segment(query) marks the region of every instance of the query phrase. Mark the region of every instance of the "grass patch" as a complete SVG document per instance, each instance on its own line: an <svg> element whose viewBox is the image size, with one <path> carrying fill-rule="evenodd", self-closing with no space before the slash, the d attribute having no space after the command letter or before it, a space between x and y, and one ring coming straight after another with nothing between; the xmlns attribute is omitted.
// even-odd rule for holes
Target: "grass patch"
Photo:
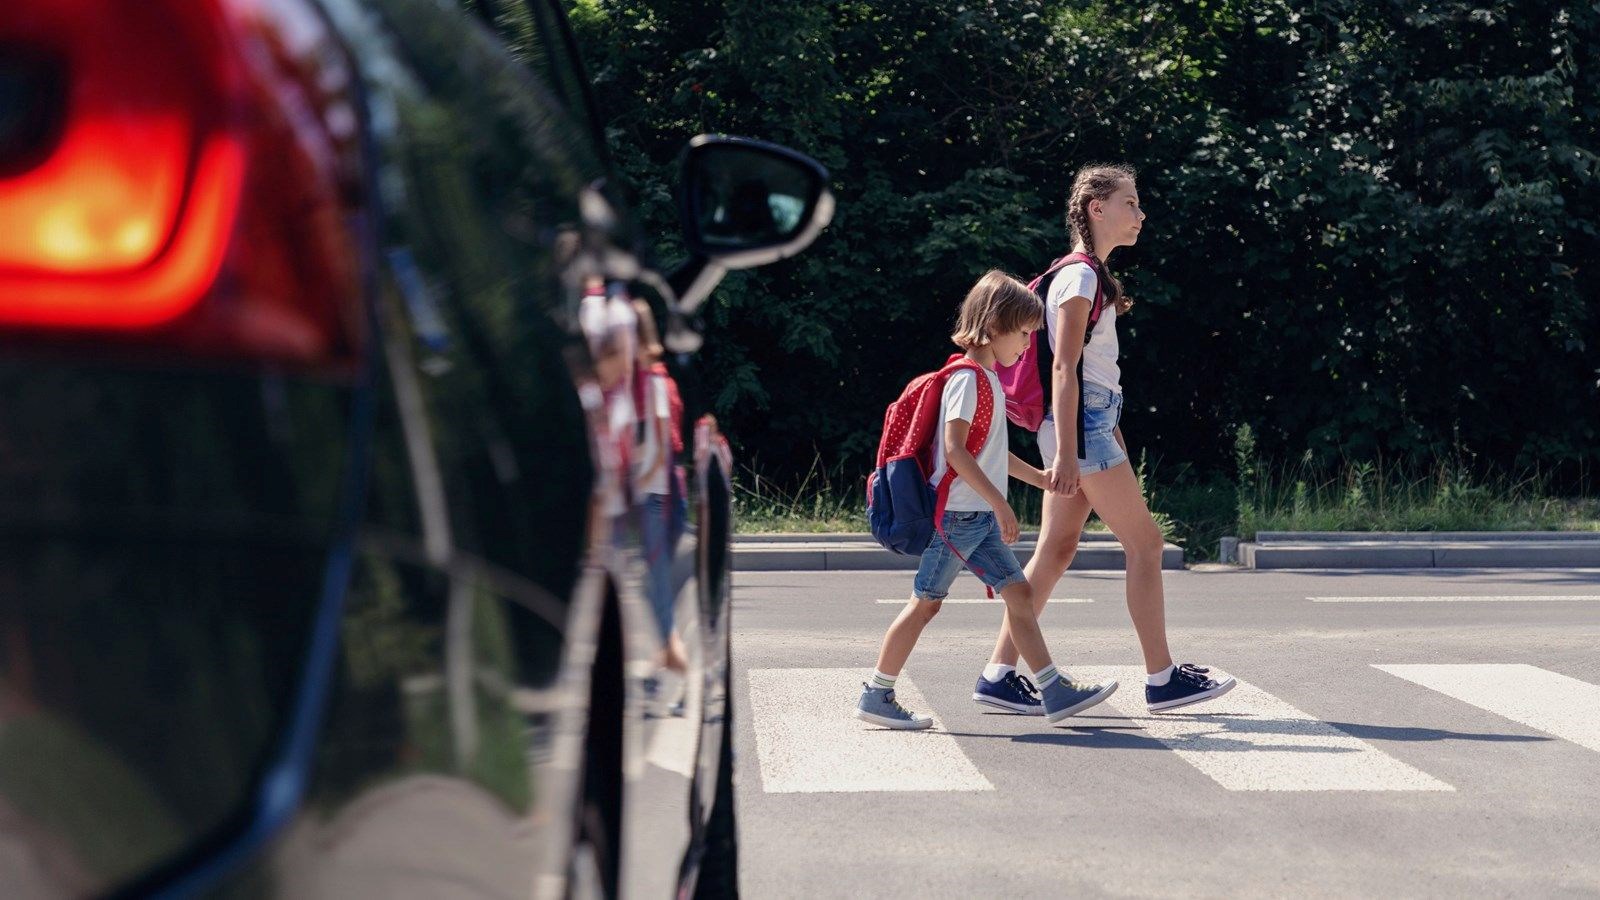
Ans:
<svg viewBox="0 0 1600 900"><path fill-rule="evenodd" d="M1565 498L1550 496L1541 478L1477 477L1444 462L1429 472L1417 473L1360 462L1331 473L1300 468L1255 478L1240 491L1237 532L1242 539L1252 539L1259 531L1600 531L1600 498Z"/></svg>
<svg viewBox="0 0 1600 900"><path fill-rule="evenodd" d="M1600 497L1555 497L1547 478L1538 472L1520 476L1476 474L1461 458L1441 460L1429 468L1369 462L1348 463L1332 470L1313 466L1308 455L1295 464L1273 466L1254 458L1254 438L1247 425L1236 434L1235 453L1238 472L1236 535L1251 540L1261 531L1600 531Z"/></svg>
<svg viewBox="0 0 1600 900"><path fill-rule="evenodd" d="M847 479L838 472L823 468L819 457L795 487L787 489L747 467L738 472L734 481L734 507L736 533L860 533L868 531L865 478ZM1013 480L1008 487L1008 500L1023 530L1037 530L1041 523L1043 492ZM1105 525L1092 516L1085 530L1105 531ZM1158 524L1166 525L1158 515Z"/></svg>
<svg viewBox="0 0 1600 900"><path fill-rule="evenodd" d="M736 532L741 533L807 532L818 533L867 532L865 482L863 478L855 489L850 489L853 479L847 480L837 471L831 473L823 467L819 456L804 476L793 488L785 488L746 466L736 472L733 484L733 502Z"/></svg>

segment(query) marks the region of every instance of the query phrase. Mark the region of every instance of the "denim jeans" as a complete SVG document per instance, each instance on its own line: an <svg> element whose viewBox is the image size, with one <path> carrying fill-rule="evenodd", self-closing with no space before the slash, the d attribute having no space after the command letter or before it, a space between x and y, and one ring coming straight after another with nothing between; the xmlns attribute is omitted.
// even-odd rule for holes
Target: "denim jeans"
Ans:
<svg viewBox="0 0 1600 900"><path fill-rule="evenodd" d="M1079 460L1080 476L1105 471L1128 460L1127 454L1117 442L1114 434L1123 406L1123 395L1099 384L1084 382L1081 386L1085 418L1081 424L1087 457ZM1047 414L1037 434L1044 468L1049 468L1054 462L1057 450L1054 417Z"/></svg>
<svg viewBox="0 0 1600 900"><path fill-rule="evenodd" d="M673 589L672 562L681 533L682 515L671 515L668 506L672 499L667 495L647 494L639 508L641 541L646 570L645 585L651 605L656 617L660 637L664 642L672 630L676 597Z"/></svg>
<svg viewBox="0 0 1600 900"><path fill-rule="evenodd" d="M967 561L968 565L984 584L997 593L1004 588L1025 580L1013 550L1002 541L997 518L993 512L947 512L943 516L944 539L936 532L921 558L914 584L914 594L919 600L942 601L948 596L949 588L962 567L961 559L952 551L951 544Z"/></svg>

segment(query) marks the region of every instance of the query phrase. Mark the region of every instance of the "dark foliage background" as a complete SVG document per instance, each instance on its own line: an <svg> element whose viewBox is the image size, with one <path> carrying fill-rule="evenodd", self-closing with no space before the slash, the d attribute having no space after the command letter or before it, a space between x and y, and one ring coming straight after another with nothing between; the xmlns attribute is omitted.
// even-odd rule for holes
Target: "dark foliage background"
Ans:
<svg viewBox="0 0 1600 900"><path fill-rule="evenodd" d="M673 234L672 163L690 135L718 131L764 137L808 151L831 168L840 211L817 245L791 262L730 276L715 296L704 362L716 409L745 463L781 483L821 461L851 478L869 468L883 408L910 377L943 361L956 304L974 278L994 265L1028 278L1065 249L1064 196L1075 168L1090 161L1126 161L1137 167L1148 220L1140 245L1110 260L1139 304L1120 327L1130 442L1167 468L1229 472L1237 426L1251 424L1261 456L1331 465L1375 459L1426 466L1445 456L1486 472L1541 471L1568 487L1589 479L1600 446L1600 233L1600 3L1390 1L1133 3L694 0L584 0L568 5L608 120L608 141L653 230Z"/></svg>

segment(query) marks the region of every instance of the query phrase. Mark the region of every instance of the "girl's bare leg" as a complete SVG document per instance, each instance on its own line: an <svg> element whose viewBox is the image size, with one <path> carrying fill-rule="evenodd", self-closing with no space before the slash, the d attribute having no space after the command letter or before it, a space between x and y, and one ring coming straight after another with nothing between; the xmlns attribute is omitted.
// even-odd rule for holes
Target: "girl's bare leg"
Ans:
<svg viewBox="0 0 1600 900"><path fill-rule="evenodd" d="M912 597L901 611L884 636L877 663L877 670L889 676L898 676L916 644L922 631L942 607L942 602L922 600Z"/></svg>
<svg viewBox="0 0 1600 900"><path fill-rule="evenodd" d="M1040 535L1033 555L1023 570L1031 589L1035 618L1041 615L1050 595L1075 556L1082 530L1091 510L1091 504L1082 490L1071 496L1045 492ZM990 663L1012 666L1017 665L1019 654L1011 635L1011 619L1009 611L1003 620Z"/></svg>
<svg viewBox="0 0 1600 900"><path fill-rule="evenodd" d="M1126 562L1126 597L1128 609L1141 644L1147 673L1159 672L1173 664L1166 638L1161 560L1164 539L1145 502L1131 464L1123 463L1102 472L1082 476L1080 493L1086 494L1094 510L1118 538L1123 548Z"/></svg>

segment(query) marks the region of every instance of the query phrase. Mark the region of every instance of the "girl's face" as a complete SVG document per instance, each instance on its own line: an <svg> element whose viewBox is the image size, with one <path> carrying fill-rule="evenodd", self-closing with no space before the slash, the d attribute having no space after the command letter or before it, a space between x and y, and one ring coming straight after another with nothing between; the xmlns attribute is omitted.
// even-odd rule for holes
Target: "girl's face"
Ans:
<svg viewBox="0 0 1600 900"><path fill-rule="evenodd" d="M1097 244L1102 240L1109 242L1111 246L1131 246L1136 243L1145 215L1140 208L1136 187L1131 180L1123 180L1116 191L1108 199L1090 201L1090 211L1092 215L1098 210L1099 230L1101 237L1097 239Z"/></svg>
<svg viewBox="0 0 1600 900"><path fill-rule="evenodd" d="M995 357L996 364L1002 366L1011 366L1016 364L1029 345L1031 335L1034 329L1029 328L1002 334L993 338L990 345Z"/></svg>

